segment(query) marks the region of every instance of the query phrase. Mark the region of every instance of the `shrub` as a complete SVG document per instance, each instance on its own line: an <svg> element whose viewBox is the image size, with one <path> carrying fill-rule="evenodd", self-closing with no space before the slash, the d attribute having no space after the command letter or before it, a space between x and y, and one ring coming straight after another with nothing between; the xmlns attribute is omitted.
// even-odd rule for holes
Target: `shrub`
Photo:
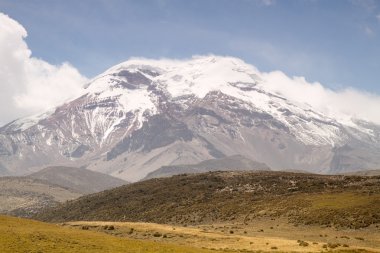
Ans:
<svg viewBox="0 0 380 253"><path fill-rule="evenodd" d="M156 232L152 235L155 237L160 237L163 235L161 233L157 232Z"/></svg>
<svg viewBox="0 0 380 253"><path fill-rule="evenodd" d="M336 248L340 246L342 246L338 243L328 243L327 246L328 247L332 249Z"/></svg>
<svg viewBox="0 0 380 253"><path fill-rule="evenodd" d="M306 242L301 240L296 241L299 243L299 246L305 247L309 246L309 243Z"/></svg>

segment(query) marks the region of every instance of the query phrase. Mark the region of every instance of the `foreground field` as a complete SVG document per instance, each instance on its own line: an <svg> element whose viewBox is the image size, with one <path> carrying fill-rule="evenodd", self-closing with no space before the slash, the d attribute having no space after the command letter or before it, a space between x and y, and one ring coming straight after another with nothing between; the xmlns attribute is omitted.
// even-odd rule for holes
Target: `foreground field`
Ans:
<svg viewBox="0 0 380 253"><path fill-rule="evenodd" d="M300 226L296 227L283 221L277 220L257 220L255 225L233 224L219 224L188 227L165 225L150 223L126 222L103 222L93 221L69 222L61 224L50 224L18 218L4 216L0 216L0 253L48 253L52 252L65 253L77 252L86 253L130 253L134 252L157 253L163 252L194 253L227 252L332 252L357 253L380 252L380 234L375 227L370 227L363 230L335 230L331 228L321 228L309 226Z"/></svg>
<svg viewBox="0 0 380 253"><path fill-rule="evenodd" d="M106 233L119 237L125 237L150 241L161 242L168 242L180 245L217 250L244 252L322 252L326 251L343 252L380 252L380 230L374 226L359 230L351 229L338 230L326 227L322 228L318 226L295 226L289 223L284 219L257 219L254 224L230 224L226 223L185 227L150 223L128 222L101 222L95 221L87 222L83 221L77 222L66 222L61 225Z"/></svg>
<svg viewBox="0 0 380 253"><path fill-rule="evenodd" d="M172 252L199 253L216 252L187 246L175 245L146 241L136 240L125 238L120 238L102 233L91 231L85 231L63 227L52 224L48 224L40 222L29 220L4 216L0 216L0 252L3 253L48 253L52 252L57 253L121 253L132 253L140 252L149 253Z"/></svg>

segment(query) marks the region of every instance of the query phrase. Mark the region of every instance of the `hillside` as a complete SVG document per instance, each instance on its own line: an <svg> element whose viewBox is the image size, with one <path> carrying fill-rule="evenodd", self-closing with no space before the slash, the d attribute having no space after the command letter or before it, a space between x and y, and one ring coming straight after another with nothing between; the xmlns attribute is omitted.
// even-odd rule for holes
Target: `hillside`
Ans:
<svg viewBox="0 0 380 253"><path fill-rule="evenodd" d="M99 192L108 189L127 184L127 182L123 180L105 174L84 169L80 168L66 167L59 166L61 167L49 167L32 174L27 177L37 179L44 180L52 184L54 184L71 189L77 192L84 194Z"/></svg>
<svg viewBox="0 0 380 253"><path fill-rule="evenodd" d="M173 224L193 225L198 224L212 224L218 222L254 223L259 217L284 218L294 224L308 224L352 228L360 228L379 223L380 219L378 212L380 208L380 177L334 176L277 172L211 172L211 173L175 176L168 178L152 179L120 187L92 195L86 196L40 213L34 217L41 220L55 222L79 220L128 221L140 221Z"/></svg>
<svg viewBox="0 0 380 253"><path fill-rule="evenodd" d="M119 238L102 233L90 231L76 230L65 228L55 225L25 219L15 218L4 216L0 216L0 252L5 253L43 252L78 253L78 252L89 253L133 253L137 252L154 253L180 252L187 253L220 252L191 247L168 244L161 242L146 242L139 240L135 240L123 238Z"/></svg>
<svg viewBox="0 0 380 253"><path fill-rule="evenodd" d="M186 165L180 165L164 166L159 169L152 172L147 175L144 180L152 178L167 177L180 174L212 172L213 171L259 171L270 170L270 168L265 164L250 160L240 155L231 156L222 158L203 161L197 164Z"/></svg>
<svg viewBox="0 0 380 253"><path fill-rule="evenodd" d="M73 190L57 185L52 184L46 181L36 179L19 177L0 177L0 213L29 217L40 209L53 206L61 202L77 198L82 195L82 194Z"/></svg>
<svg viewBox="0 0 380 253"><path fill-rule="evenodd" d="M368 170L360 171L349 173L345 174L347 175L351 175L364 176L380 176L380 171L379 169L377 170Z"/></svg>

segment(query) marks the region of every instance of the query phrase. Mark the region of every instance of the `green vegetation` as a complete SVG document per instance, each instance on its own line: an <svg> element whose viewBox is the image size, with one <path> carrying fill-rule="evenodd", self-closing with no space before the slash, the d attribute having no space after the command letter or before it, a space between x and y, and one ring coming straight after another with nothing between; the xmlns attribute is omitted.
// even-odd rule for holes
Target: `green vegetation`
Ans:
<svg viewBox="0 0 380 253"><path fill-rule="evenodd" d="M96 194L90 195L38 214L36 218L46 221L59 222L74 220L133 221L140 221L167 224L195 225L200 224L211 224L217 222L241 222L245 224L254 223L255 219L265 217L277 218L284 217L296 225L316 225L351 228L362 228L373 224L380 223L380 177L338 176L326 176L309 174L276 172L212 172L203 174L174 176L170 178L154 179L120 187L115 189Z"/></svg>
<svg viewBox="0 0 380 253"><path fill-rule="evenodd" d="M4 216L0 216L0 253L17 253L21 252L36 253L46 253L50 252L59 253L76 253L80 252L87 253L114 253L143 252L148 253L170 252L201 253L214 252L213 251L183 246L179 246L161 243L120 238L98 232L66 228L55 225L24 219Z"/></svg>

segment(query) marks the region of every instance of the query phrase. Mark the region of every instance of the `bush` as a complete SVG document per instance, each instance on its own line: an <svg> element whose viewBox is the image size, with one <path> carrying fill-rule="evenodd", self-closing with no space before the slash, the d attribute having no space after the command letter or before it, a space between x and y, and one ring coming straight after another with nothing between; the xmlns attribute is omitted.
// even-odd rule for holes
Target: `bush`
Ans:
<svg viewBox="0 0 380 253"><path fill-rule="evenodd" d="M299 243L299 246L305 247L309 246L309 243L306 242L301 240L296 241Z"/></svg>
<svg viewBox="0 0 380 253"><path fill-rule="evenodd" d="M160 237L163 235L161 233L157 232L156 232L152 235L155 237Z"/></svg>
<svg viewBox="0 0 380 253"><path fill-rule="evenodd" d="M328 247L332 249L336 248L340 246L342 246L338 243L328 243L327 246Z"/></svg>

